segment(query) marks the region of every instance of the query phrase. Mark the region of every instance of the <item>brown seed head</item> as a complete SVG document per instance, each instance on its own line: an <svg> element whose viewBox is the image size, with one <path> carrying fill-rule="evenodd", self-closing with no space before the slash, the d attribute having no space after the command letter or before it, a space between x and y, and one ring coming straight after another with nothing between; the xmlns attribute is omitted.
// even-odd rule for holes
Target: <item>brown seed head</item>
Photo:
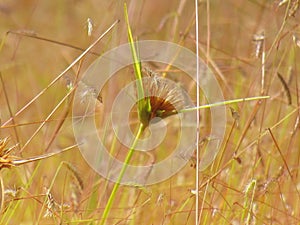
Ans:
<svg viewBox="0 0 300 225"><path fill-rule="evenodd" d="M8 141L9 143L9 138L7 137L5 138L0 140L0 171L3 168L9 168L13 166L14 166L13 159L13 158L10 154L11 150L15 147L7 148Z"/></svg>
<svg viewBox="0 0 300 225"><path fill-rule="evenodd" d="M143 85L146 98L150 98L151 111L148 119L149 121L155 117L164 118L171 115L177 114L179 110L184 108L184 97L182 91L178 85L164 78L158 76L152 73L148 79L143 79Z"/></svg>

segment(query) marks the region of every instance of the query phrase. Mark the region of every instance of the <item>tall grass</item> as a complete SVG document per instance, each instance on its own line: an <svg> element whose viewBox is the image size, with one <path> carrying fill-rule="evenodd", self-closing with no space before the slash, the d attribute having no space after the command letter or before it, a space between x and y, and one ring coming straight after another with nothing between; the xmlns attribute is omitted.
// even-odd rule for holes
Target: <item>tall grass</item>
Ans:
<svg viewBox="0 0 300 225"><path fill-rule="evenodd" d="M201 215L200 224L299 224L300 219L299 196L299 93L298 89L299 51L299 13L296 1L227 1L199 1L200 55L214 72L219 82L226 100L243 99L255 96L271 96L263 101L249 101L231 102L232 112L228 106L227 130L218 155L210 167L200 173L199 182L199 196ZM11 138L4 149L0 163L24 160L54 152L75 145L71 121L72 84L76 88L76 77L80 78L87 67L102 53L127 41L128 27L124 20L123 1L92 1L8 2L0 3L0 32L1 37L0 54L1 87L0 92L0 139ZM105 214L107 224L195 224L195 157L178 173L166 181L146 187L120 186L105 180L90 168L78 151L73 149L45 159L1 169L0 188L1 224L98 224ZM133 34L138 40L151 39L172 41L195 51L194 6L190 1L127 1L130 25ZM196 102L195 85L179 71L166 65L152 64L152 69L177 82L185 88ZM109 106L118 90L127 82L123 74L110 82L101 94L104 106ZM209 109L201 109L199 146L201 154L210 138ZM125 158L124 148L104 125L101 135L116 157ZM121 20L93 49L76 59L117 19ZM172 146L171 141L163 144L152 156L162 159ZM138 154L131 157L132 164L151 157ZM133 80L136 73L129 67L126 76ZM93 27L91 36L87 29L87 18ZM263 42L259 42L257 36L264 34ZM59 77L67 67L69 72ZM109 200L113 191L114 201ZM104 211L109 206L109 214ZM202 98L200 104L206 104ZM47 41L36 38L43 37Z"/></svg>

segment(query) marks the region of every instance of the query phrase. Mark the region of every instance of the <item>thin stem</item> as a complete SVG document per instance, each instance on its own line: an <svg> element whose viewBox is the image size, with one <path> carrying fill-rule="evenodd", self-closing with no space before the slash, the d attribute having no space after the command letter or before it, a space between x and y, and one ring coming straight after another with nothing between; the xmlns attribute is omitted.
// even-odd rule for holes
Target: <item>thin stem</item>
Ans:
<svg viewBox="0 0 300 225"><path fill-rule="evenodd" d="M132 157L134 150L135 147L144 130L145 127L144 126L141 122L140 124L137 133L129 151L125 159L124 163L122 167L119 175L111 193L107 203L104 210L102 220L100 224L103 225L105 222L111 209L112 205L113 202L116 196L116 193L120 185L120 183L123 177L129 163Z"/></svg>
<svg viewBox="0 0 300 225"><path fill-rule="evenodd" d="M178 113L181 113L193 111L201 109L209 108L219 106L230 104L241 102L248 101L258 100L267 99L271 97L269 96L260 96L256 97L252 97L239 99L235 99L226 101L218 102L210 104L208 104L196 107L186 108L179 111Z"/></svg>
<svg viewBox="0 0 300 225"><path fill-rule="evenodd" d="M149 120L149 116L151 109L150 101L149 98L144 98L145 94L144 93L142 78L141 66L141 62L139 57L138 52L136 49L131 30L128 17L127 6L125 2L124 4L124 10L126 25L127 23L128 39L132 55L134 68L134 72L136 79L137 91L138 99L139 101L137 102L138 108L138 112L139 120L144 124L148 124Z"/></svg>
<svg viewBox="0 0 300 225"><path fill-rule="evenodd" d="M85 49L71 44L62 42L47 38L40 36L39 37L36 33L30 34L32 33L27 33L21 30L11 30L7 32L7 34L11 34L20 35L31 38L43 41L50 42L54 44L61 45L70 48L78 50L83 52ZM88 53L98 56L100 56L100 54L96 52L91 51ZM1 51L1 47L0 49Z"/></svg>
<svg viewBox="0 0 300 225"><path fill-rule="evenodd" d="M197 126L196 147L196 171L195 184L196 182L195 189L195 195L196 199L195 204L195 224L198 225L199 223L199 161L200 151L198 143L199 143L200 134L200 130L198 129L200 126L200 112L201 111L197 110ZM195 22L196 42L196 74L197 86L196 95L197 97L196 108L200 108L200 88L199 84L200 80L199 69L200 69L199 60L199 30L198 4L198 0L195 0Z"/></svg>
<svg viewBox="0 0 300 225"><path fill-rule="evenodd" d="M55 84L58 80L62 77L77 63L98 43L106 35L112 30L119 21L120 20L116 20L105 32L101 35L80 55L62 72L53 80L42 90L32 99L19 110L15 114L14 118L11 117L11 118L1 125L3 126L7 125L10 122L16 117L20 114L25 111L26 107L27 108L34 102L42 95L46 92L45 91Z"/></svg>

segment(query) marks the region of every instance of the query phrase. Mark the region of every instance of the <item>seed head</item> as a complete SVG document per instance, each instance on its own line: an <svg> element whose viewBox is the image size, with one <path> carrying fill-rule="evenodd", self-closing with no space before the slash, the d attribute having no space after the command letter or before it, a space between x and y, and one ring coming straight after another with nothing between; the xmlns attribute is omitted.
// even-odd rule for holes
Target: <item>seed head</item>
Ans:
<svg viewBox="0 0 300 225"><path fill-rule="evenodd" d="M184 109L184 97L182 91L178 85L171 81L161 77L151 72L149 77L143 80L143 86L145 94L145 98L140 100L140 101L144 100L148 98L150 102L151 110L148 114L148 117L146 121L147 126L151 120L156 117L162 118L162 119L167 117L178 113L178 110Z"/></svg>

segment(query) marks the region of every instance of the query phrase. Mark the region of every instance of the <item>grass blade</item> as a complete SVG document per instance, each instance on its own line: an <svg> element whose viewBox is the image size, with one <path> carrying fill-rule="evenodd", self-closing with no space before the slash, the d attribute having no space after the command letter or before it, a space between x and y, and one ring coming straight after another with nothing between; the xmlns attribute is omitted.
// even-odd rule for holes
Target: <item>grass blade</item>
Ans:
<svg viewBox="0 0 300 225"><path fill-rule="evenodd" d="M180 113L188 112L196 110L209 108L218 106L231 104L236 103L248 101L258 100L267 99L271 97L269 96L260 96L256 97L253 97L237 99L225 101L213 103L212 104L208 104L197 107L188 108L180 110Z"/></svg>
<svg viewBox="0 0 300 225"><path fill-rule="evenodd" d="M126 2L124 5L124 11L126 23L127 24L128 38L134 63L134 71L136 79L137 90L138 96L138 103L137 101L138 107L138 113L139 119L144 125L148 124L149 120L149 116L151 111L150 99L145 97L144 89L143 88L141 66L141 62L138 56L138 54L136 50L130 26L129 21Z"/></svg>

